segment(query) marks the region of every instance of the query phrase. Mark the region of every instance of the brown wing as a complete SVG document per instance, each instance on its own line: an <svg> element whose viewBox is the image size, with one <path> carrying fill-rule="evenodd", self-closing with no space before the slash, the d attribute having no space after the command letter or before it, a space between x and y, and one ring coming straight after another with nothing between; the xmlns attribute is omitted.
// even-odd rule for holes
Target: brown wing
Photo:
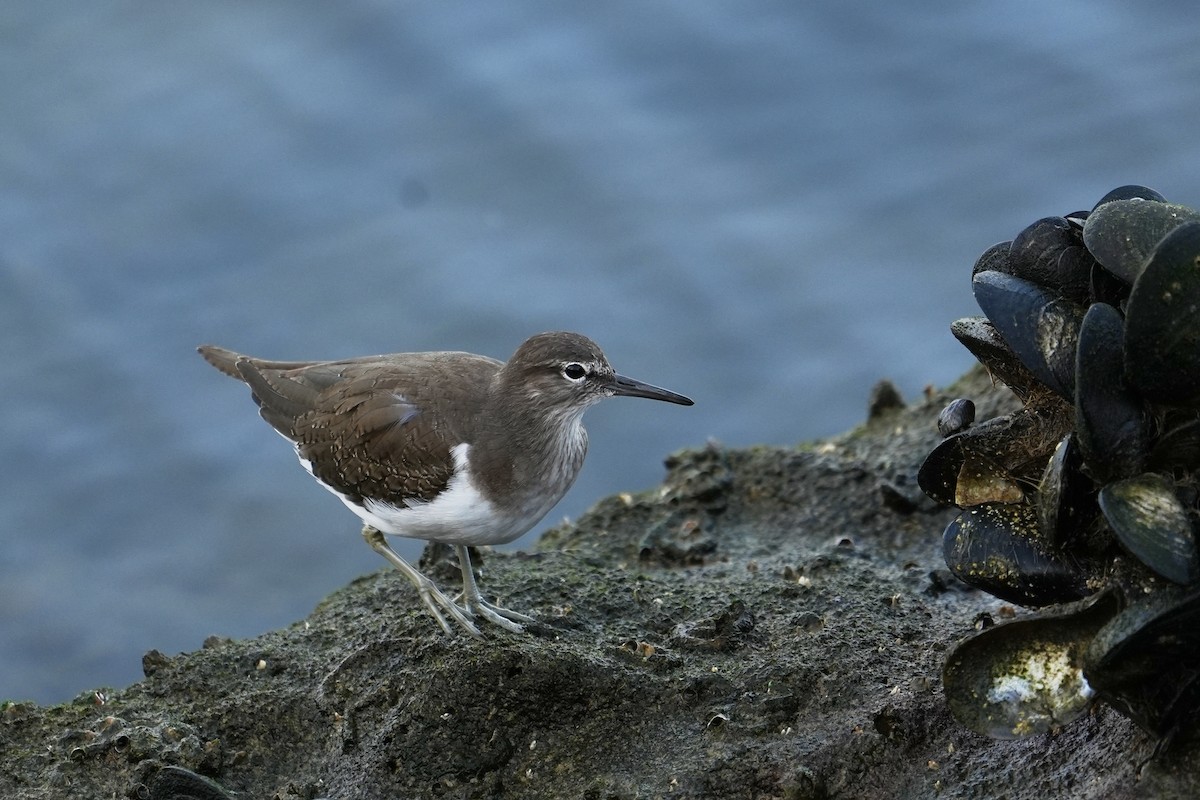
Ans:
<svg viewBox="0 0 1200 800"><path fill-rule="evenodd" d="M231 350L212 345L202 345L196 349L206 361L223 373L239 380L244 380L237 367L237 362L242 359L250 360L260 368L264 368L282 370L297 369L321 363L312 361L303 362L299 361L268 361L249 357Z"/></svg>
<svg viewBox="0 0 1200 800"><path fill-rule="evenodd" d="M445 489L455 470L450 445L469 438L472 416L471 399L481 395L469 387L489 378L492 370L466 371L473 379L460 375L440 375L436 387L421 379L430 365L445 354L403 354L339 362L324 362L282 367L243 357L236 362L240 377L250 386L263 418L296 445L299 456L309 462L315 477L358 503L366 496L399 505L408 500L428 501ZM453 424L436 409L446 407L457 408ZM479 362L495 367L495 362L480 357ZM438 404L431 403L433 390L438 391Z"/></svg>

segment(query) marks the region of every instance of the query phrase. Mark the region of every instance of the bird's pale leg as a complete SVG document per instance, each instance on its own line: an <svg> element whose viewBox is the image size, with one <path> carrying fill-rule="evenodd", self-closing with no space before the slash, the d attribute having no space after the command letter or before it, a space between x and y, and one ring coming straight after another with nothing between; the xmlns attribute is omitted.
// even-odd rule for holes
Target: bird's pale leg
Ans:
<svg viewBox="0 0 1200 800"><path fill-rule="evenodd" d="M463 591L462 598L468 610L512 632L523 632L523 627L518 622L529 623L535 620L530 616L494 605L483 599L478 589L473 573L468 548L462 545L455 545L463 577Z"/></svg>
<svg viewBox="0 0 1200 800"><path fill-rule="evenodd" d="M393 565L413 583L426 606L447 634L452 634L453 630L443 612L443 608L470 635L481 638L481 633L461 607L438 589L434 582L404 560L388 545L382 532L370 525L364 525L362 535L370 546Z"/></svg>

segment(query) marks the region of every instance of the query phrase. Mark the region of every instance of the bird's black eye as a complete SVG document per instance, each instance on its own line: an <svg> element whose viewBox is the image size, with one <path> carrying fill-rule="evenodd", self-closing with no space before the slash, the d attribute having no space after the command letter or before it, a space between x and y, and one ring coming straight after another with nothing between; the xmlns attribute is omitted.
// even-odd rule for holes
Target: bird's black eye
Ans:
<svg viewBox="0 0 1200 800"><path fill-rule="evenodd" d="M586 376L587 372L584 366L578 363L572 362L565 365L562 370L562 374L569 380L574 381L580 381Z"/></svg>

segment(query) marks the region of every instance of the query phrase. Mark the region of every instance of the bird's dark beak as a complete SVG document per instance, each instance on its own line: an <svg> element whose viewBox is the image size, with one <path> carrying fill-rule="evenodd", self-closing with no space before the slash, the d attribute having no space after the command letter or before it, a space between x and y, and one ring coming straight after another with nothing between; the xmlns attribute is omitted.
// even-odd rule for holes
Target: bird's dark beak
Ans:
<svg viewBox="0 0 1200 800"><path fill-rule="evenodd" d="M693 401L687 397L662 388L619 375L613 375L611 386L615 396L640 397L664 401L687 406L695 405Z"/></svg>

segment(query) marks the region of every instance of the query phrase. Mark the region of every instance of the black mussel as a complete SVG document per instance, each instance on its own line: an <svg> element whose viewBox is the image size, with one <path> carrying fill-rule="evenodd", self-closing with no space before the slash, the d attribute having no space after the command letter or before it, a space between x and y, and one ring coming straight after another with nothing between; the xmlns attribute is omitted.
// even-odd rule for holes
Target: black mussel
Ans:
<svg viewBox="0 0 1200 800"><path fill-rule="evenodd" d="M1114 275L1093 259L1090 277L1090 297L1093 302L1102 302L1117 308L1123 308L1131 291L1131 285Z"/></svg>
<svg viewBox="0 0 1200 800"><path fill-rule="evenodd" d="M1138 185L1125 185L1110 191L1099 200L1093 210L1104 204L1117 200L1130 200L1134 199L1166 202L1166 198L1156 191L1147 187Z"/></svg>
<svg viewBox="0 0 1200 800"><path fill-rule="evenodd" d="M1164 236L1183 223L1200 220L1200 211L1177 204L1134 199L1111 201L1100 206L1090 214L1083 230L1084 243L1093 257L1113 274L1130 284L1134 283L1146 262Z"/></svg>
<svg viewBox="0 0 1200 800"><path fill-rule="evenodd" d="M1194 417L1177 422L1168 416L1172 423L1165 426L1164 432L1157 437L1147 460L1147 469L1153 471L1173 472L1177 470L1191 472L1200 469L1200 419Z"/></svg>
<svg viewBox="0 0 1200 800"><path fill-rule="evenodd" d="M1037 615L992 626L958 644L948 656L943 671L943 684L950 710L958 720L974 731L999 739L1015 739L1055 730L1087 711L1095 695L1083 673L1085 653L1093 637L1116 613L1120 605L1112 592L1105 593Z"/></svg>
<svg viewBox="0 0 1200 800"><path fill-rule="evenodd" d="M1082 251L1082 241L1078 230L1063 217L1048 217L1037 221L1023 230L1011 243L1007 273L1060 292L1070 298L1086 303L1090 268L1090 260L1062 258L1064 251L1077 246Z"/></svg>
<svg viewBox="0 0 1200 800"><path fill-rule="evenodd" d="M1020 360L1041 383L1069 401L1074 399L1075 355L1079 327L1084 316L1084 308L1047 289L1023 279L991 271L976 274L973 279L975 298L989 319Z"/></svg>
<svg viewBox="0 0 1200 800"><path fill-rule="evenodd" d="M1084 676L1099 696L1154 736L1168 738L1183 726L1195 724L1195 711L1200 705L1200 638L1195 634L1200 627L1200 591L1193 589L1163 589L1137 599L1104 626L1096 635L1085 653Z"/></svg>
<svg viewBox="0 0 1200 800"><path fill-rule="evenodd" d="M1010 259L1010 253L1011 241L1004 241L996 244L988 248L977 260L972 270L972 275L984 271L997 271L1011 274Z"/></svg>
<svg viewBox="0 0 1200 800"><path fill-rule="evenodd" d="M1174 228L1158 245L1135 284L1127 304L1125 368L1132 384L1148 399L1171 404L1194 404L1200 402L1200 222L1189 222Z"/></svg>
<svg viewBox="0 0 1200 800"><path fill-rule="evenodd" d="M1125 344L1124 323L1118 311L1104 303L1095 303L1087 312L1080 330L1077 357L1076 398L1076 429L1084 461L1090 474L1101 481L1134 475L1142 471L1149 448L1152 420L1141 398L1127 386L1124 377L1124 358Z"/></svg>
<svg viewBox="0 0 1200 800"><path fill-rule="evenodd" d="M943 535L943 552L948 568L962 581L1009 602L1034 607L1081 599L1089 594L1088 580L1091 570L1070 554L1057 551L1040 541L1036 511L1027 504L988 503L965 509L946 529Z"/></svg>
<svg viewBox="0 0 1200 800"><path fill-rule="evenodd" d="M1021 410L1009 415L993 418L947 438L930 452L918 471L918 484L925 493L938 502L963 506L987 502L1016 502L1023 497L1022 482L1033 484L1041 473L1046 459L1069 427L1069 414L1048 412L1036 414ZM1062 412L1070 410L1068 406L1057 403L1051 407Z"/></svg>
<svg viewBox="0 0 1200 800"><path fill-rule="evenodd" d="M1038 384L1037 380L1000 336L994 325L984 317L970 317L957 320L951 325L951 332L980 362L993 378L1005 384L1023 401L1028 398L1032 389Z"/></svg>
<svg viewBox="0 0 1200 800"><path fill-rule="evenodd" d="M1082 458L1075 434L1070 432L1057 445L1046 467L1038 487L1037 506L1038 521L1043 540L1053 547L1062 548L1072 545L1079 539L1087 524L1095 516L1096 506L1092 481L1081 471Z"/></svg>
<svg viewBox="0 0 1200 800"><path fill-rule="evenodd" d="M1008 243L989 247L972 268L972 290L986 318L959 319L950 329L992 375L1009 386L1023 405L1017 412L966 426L961 407L951 404L938 419L944 440L929 453L917 478L925 493L962 511L943 533L943 557L957 578L1004 601L1027 606L1063 604L1096 597L1033 619L996 627L957 647L946 664L944 685L952 710L967 726L993 737L1012 738L1058 727L1085 710L1093 693L1163 740L1194 724L1200 711L1200 550L1196 543L1200 512L1200 211L1167 202L1155 191L1131 184L1111 191L1091 211L1040 219Z"/></svg>
<svg viewBox="0 0 1200 800"><path fill-rule="evenodd" d="M927 456L918 473L918 485L929 496L938 502L948 505L968 506L986 502L1017 502L1023 499L1023 492L1017 481L1000 465L976 449L977 443L960 432L947 438Z"/></svg>
<svg viewBox="0 0 1200 800"><path fill-rule="evenodd" d="M939 414L937 422L939 433L945 437L961 432L968 428L975 419L975 405L971 400L964 398L957 398L948 403Z"/></svg>
<svg viewBox="0 0 1200 800"><path fill-rule="evenodd" d="M958 477L964 461L962 446L959 433L946 438L927 455L918 471L918 486L930 498L943 505L953 505Z"/></svg>
<svg viewBox="0 0 1200 800"><path fill-rule="evenodd" d="M1059 282L1058 287L1063 296L1077 303L1085 305L1092 301L1092 269L1097 264L1081 243L1067 247L1059 253L1055 271Z"/></svg>
<svg viewBox="0 0 1200 800"><path fill-rule="evenodd" d="M1105 519L1121 544L1143 563L1159 575L1178 584L1187 585L1195 583L1200 575L1195 538L1188 512L1179 500L1174 485L1164 477L1154 473L1146 473L1135 477L1109 483L1100 490L1098 502Z"/></svg>
<svg viewBox="0 0 1200 800"><path fill-rule="evenodd" d="M963 455L963 463L955 483L954 504L962 508L993 502L1006 503L1016 503L1024 500L1024 491L1019 482L1002 467L988 457L964 448Z"/></svg>

